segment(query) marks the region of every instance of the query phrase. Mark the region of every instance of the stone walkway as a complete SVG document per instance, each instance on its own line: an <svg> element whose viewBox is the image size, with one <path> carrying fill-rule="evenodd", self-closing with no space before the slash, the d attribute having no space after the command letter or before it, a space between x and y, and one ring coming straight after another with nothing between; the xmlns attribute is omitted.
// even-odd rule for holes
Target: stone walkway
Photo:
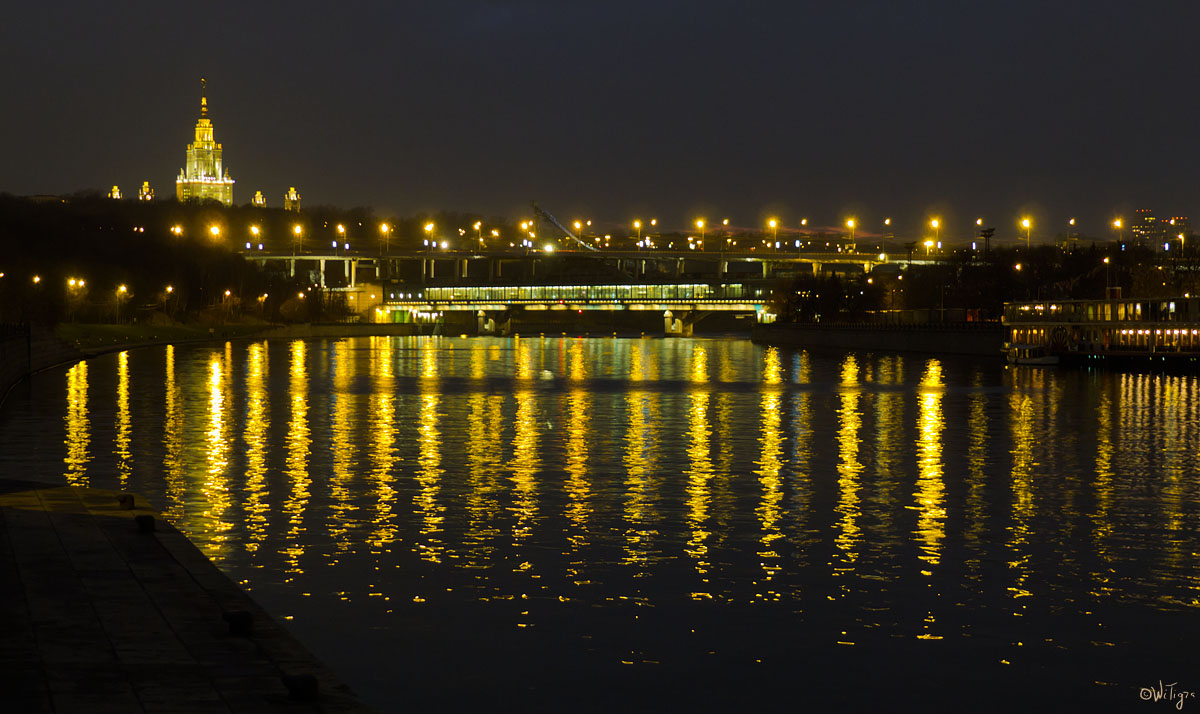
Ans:
<svg viewBox="0 0 1200 714"><path fill-rule="evenodd" d="M124 712L357 712L369 710L321 664L140 497L108 491L0 479L0 712Z"/></svg>

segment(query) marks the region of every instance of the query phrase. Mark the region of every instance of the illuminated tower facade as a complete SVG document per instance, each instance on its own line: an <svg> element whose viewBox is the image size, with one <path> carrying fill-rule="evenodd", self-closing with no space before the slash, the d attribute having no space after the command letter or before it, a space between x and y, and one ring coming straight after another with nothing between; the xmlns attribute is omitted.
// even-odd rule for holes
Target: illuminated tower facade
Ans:
<svg viewBox="0 0 1200 714"><path fill-rule="evenodd" d="M187 147L185 166L177 178L177 197L180 201L197 200L216 200L226 205L232 205L234 180L229 176L228 169L223 166L222 145L215 142L213 125L207 114L206 83L202 78L201 115L195 127L195 141Z"/></svg>

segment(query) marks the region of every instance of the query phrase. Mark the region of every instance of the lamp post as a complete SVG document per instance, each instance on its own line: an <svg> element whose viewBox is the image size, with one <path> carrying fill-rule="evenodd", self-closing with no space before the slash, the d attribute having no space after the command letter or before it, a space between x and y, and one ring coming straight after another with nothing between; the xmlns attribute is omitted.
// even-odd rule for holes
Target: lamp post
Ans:
<svg viewBox="0 0 1200 714"><path fill-rule="evenodd" d="M303 229L300 224L295 224L293 228L293 232L296 238L296 242L294 244L294 249L293 256L298 252L302 254L303 250L302 241Z"/></svg>
<svg viewBox="0 0 1200 714"><path fill-rule="evenodd" d="M1110 258L1106 256L1103 260L1106 270L1106 287L1105 298L1108 299L1111 288L1110 283Z"/></svg>
<svg viewBox="0 0 1200 714"><path fill-rule="evenodd" d="M435 241L433 237L433 232L435 227L434 223L430 222L424 225L424 230L427 236L427 240L426 241L431 253L435 246Z"/></svg>
<svg viewBox="0 0 1200 714"><path fill-rule="evenodd" d="M937 218L932 218L931 221L931 226L935 231L935 242L940 243L940 220Z"/></svg>
<svg viewBox="0 0 1200 714"><path fill-rule="evenodd" d="M772 230L773 237L772 242L777 242L777 238L778 222L776 218L772 218L768 220L768 225Z"/></svg>
<svg viewBox="0 0 1200 714"><path fill-rule="evenodd" d="M344 243L345 231L345 226L342 224L338 224L336 227L337 232L339 237L339 241ZM335 241L335 255L337 250L337 244Z"/></svg>
<svg viewBox="0 0 1200 714"><path fill-rule="evenodd" d="M699 229L700 233L700 241L702 245L703 243L705 232L705 222L703 218L701 218L696 220L695 225Z"/></svg>
<svg viewBox="0 0 1200 714"><path fill-rule="evenodd" d="M1118 241L1123 243L1123 223L1122 219L1118 217L1114 220L1112 224L1114 228L1118 231Z"/></svg>
<svg viewBox="0 0 1200 714"><path fill-rule="evenodd" d="M1031 238L1031 220L1027 217L1022 219L1021 226L1026 230L1027 246L1027 250L1031 249L1030 248Z"/></svg>
<svg viewBox="0 0 1200 714"><path fill-rule="evenodd" d="M846 226L850 232L850 238L851 250L854 250L855 236L856 221L853 217L846 220Z"/></svg>

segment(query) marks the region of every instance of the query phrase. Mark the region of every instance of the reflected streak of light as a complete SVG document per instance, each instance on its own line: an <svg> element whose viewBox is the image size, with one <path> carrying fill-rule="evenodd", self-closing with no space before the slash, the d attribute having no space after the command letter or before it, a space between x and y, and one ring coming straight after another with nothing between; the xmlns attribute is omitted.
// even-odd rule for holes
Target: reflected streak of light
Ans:
<svg viewBox="0 0 1200 714"><path fill-rule="evenodd" d="M465 538L467 545L468 564L473 567L487 567L496 549L492 541L500 535L496 523L500 519L501 511L497 495L501 488L497 477L501 468L502 458L498 441L494 436L502 431L503 395L488 395L473 393L469 398L467 459L469 490L466 497L467 524Z"/></svg>
<svg viewBox="0 0 1200 714"><path fill-rule="evenodd" d="M590 401L588 393L580 388L572 391L568 397L568 414L566 452L566 471L568 475L565 488L569 500L567 505L566 514L572 529L568 539L573 550L586 546L588 537L588 522L591 512L587 462L589 454L587 438L587 425L589 417Z"/></svg>
<svg viewBox="0 0 1200 714"><path fill-rule="evenodd" d="M625 554L621 562L639 568L639 574L646 574L641 570L650 564L650 548L658 530L651 528L655 515L654 509L652 476L655 472L657 438L655 427L659 420L658 407L658 394L631 391L627 396L627 427L625 441L624 463L626 471L626 491L625 514L628 525L625 532Z"/></svg>
<svg viewBox="0 0 1200 714"><path fill-rule="evenodd" d="M763 382L767 384L780 384L782 381L782 366L778 347L767 347L764 355L763 376Z"/></svg>
<svg viewBox="0 0 1200 714"><path fill-rule="evenodd" d="M1112 439L1114 425L1112 400L1108 391L1101 391L1098 396L1097 415L1097 440L1095 468L1095 509L1091 517L1094 547L1105 572L1113 560L1108 548L1113 531L1113 526L1110 513L1114 502L1113 469L1114 445ZM1093 595L1098 597L1109 594L1112 590L1110 574L1102 571L1092 573Z"/></svg>
<svg viewBox="0 0 1200 714"><path fill-rule="evenodd" d="M1010 536L1007 548L1012 552L1009 567L1017 571L1013 586L1009 588L1009 594L1015 598L1032 595L1024 586L1029 575L1028 559L1032 556L1027 550L1034 510L1032 487L1033 449L1036 438L1034 426L1033 400L1028 393L1020 389L1014 389L1009 400L1012 441L1011 455L1012 523L1008 528Z"/></svg>
<svg viewBox="0 0 1200 714"><path fill-rule="evenodd" d="M372 524L374 528L368 541L376 550L384 549L396 539L397 528L395 524L394 505L398 495L392 484L395 477L393 470L398 459L395 454L395 444L396 438L393 363L394 356L392 339L387 337L372 337L371 342L371 370L375 378L374 392L368 414L369 427L372 437L371 462L374 466L370 477L373 484L376 506Z"/></svg>
<svg viewBox="0 0 1200 714"><path fill-rule="evenodd" d="M684 551L695 560L695 567L700 576L708 573L709 563L706 559L708 552L707 540L712 533L705 528L709 516L710 482L714 472L710 454L710 441L712 433L708 413L710 395L706 392L694 392L690 395L688 434L690 441L687 451L690 458L689 468L684 472L687 479L686 493L687 519L691 534Z"/></svg>
<svg viewBox="0 0 1200 714"><path fill-rule="evenodd" d="M165 353L165 376L163 445L164 449L163 466L165 482L166 507L162 514L169 520L179 520L184 514L184 498L187 486L182 463L182 429L184 417L180 389L176 381L175 366L175 345L167 345Z"/></svg>
<svg viewBox="0 0 1200 714"><path fill-rule="evenodd" d="M981 575L978 571L982 564L982 556L986 547L987 519L985 484L989 435L988 419L986 410L987 400L983 393L975 393L970 397L968 421L969 433L967 491L966 498L967 524L964 530L964 539L973 555L966 564L975 576ZM980 375L976 374L974 387L980 386Z"/></svg>
<svg viewBox="0 0 1200 714"><path fill-rule="evenodd" d="M916 534L922 554L917 557L935 567L940 561L941 545L945 535L945 485L943 481L942 444L944 421L942 410L942 367L937 359L929 359L921 384L918 424L917 452L918 474L914 496L918 513Z"/></svg>
<svg viewBox="0 0 1200 714"><path fill-rule="evenodd" d="M782 448L781 417L781 395L777 392L762 394L760 445L760 458L757 472L762 490L762 497L756 512L760 521L762 533L760 540L762 547L758 554L767 580L771 580L782 568L775 542L782 537L779 524L783 496L780 477Z"/></svg>
<svg viewBox="0 0 1200 714"><path fill-rule="evenodd" d="M349 535L354 522L354 507L351 502L351 486L353 479L354 448L352 418L357 411L355 407L356 396L350 388L354 375L354 356L348 341L342 339L333 345L333 391L331 398L330 448L332 457L330 487L329 533L339 551L346 552L352 547L352 541Z"/></svg>
<svg viewBox="0 0 1200 714"><path fill-rule="evenodd" d="M702 344L697 342L692 344L692 349L689 373L690 380L694 382L708 382L707 352Z"/></svg>
<svg viewBox="0 0 1200 714"><path fill-rule="evenodd" d="M584 360L584 356L583 343L582 339L576 339L569 344L568 351L568 375L570 380L575 381L584 381L587 377L587 371Z"/></svg>
<svg viewBox="0 0 1200 714"><path fill-rule="evenodd" d="M444 506L437 503L443 471L441 467L441 438L438 428L438 410L440 398L437 393L422 393L420 397L417 431L418 455L418 468L415 478L420 489L414 498L414 506L422 521L422 526L419 532L424 541L416 543L418 556L427 562L441 563L444 547L437 535L442 531Z"/></svg>
<svg viewBox="0 0 1200 714"><path fill-rule="evenodd" d="M858 364L854 355L848 355L843 362L840 399L841 405L837 412L840 424L837 436L840 459L837 469L838 475L839 498L835 510L840 517L835 544L840 552L841 566L835 566L835 572L851 570L858 556L857 549L861 539L861 533L858 521L861 516L859 491L860 487L859 478L864 466L857 460L860 445L859 432L862 423L858 403L861 396L857 393L859 372Z"/></svg>
<svg viewBox="0 0 1200 714"><path fill-rule="evenodd" d="M209 364L209 374L208 427L205 433L207 470L204 484L201 490L206 508L201 514L207 530L214 531L213 535L204 540L202 548L211 559L220 559L224 556L227 534L232 528L232 523L224 519L232 503L227 474L229 452L228 425L229 408L228 381L225 375L222 360L214 355Z"/></svg>
<svg viewBox="0 0 1200 714"><path fill-rule="evenodd" d="M291 488L283 507L283 512L287 514L289 527L285 551L286 572L302 572L299 562L305 551L304 526L304 515L311 495L310 491L311 481L308 471L308 462L311 444L308 419L308 380L305 343L299 339L291 342L291 353L289 394L291 410L286 440L287 452L285 473L290 481Z"/></svg>
<svg viewBox="0 0 1200 714"><path fill-rule="evenodd" d="M128 481L132 471L131 434L132 429L130 413L129 355L128 351L121 351L117 357L118 371L116 429L114 445L119 482L119 488L124 491L128 489Z"/></svg>
<svg viewBox="0 0 1200 714"><path fill-rule="evenodd" d="M67 409L64 418L66 434L65 477L70 486L88 486L87 465L92 459L89 451L90 441L90 424L88 408L88 366L86 361L81 361L70 368L67 372Z"/></svg>
<svg viewBox="0 0 1200 714"><path fill-rule="evenodd" d="M513 456L511 464L511 478L515 493L515 502L511 508L517 519L512 531L513 545L518 545L531 535L537 512L537 477L540 464L538 456L539 426L536 413L536 394L528 389L521 389L516 393L517 411L514 425L513 446Z"/></svg>
<svg viewBox="0 0 1200 714"><path fill-rule="evenodd" d="M906 451L901 443L904 430L905 395L902 391L882 390L874 395L876 438L874 466L876 488L871 498L873 514L878 524L870 529L872 541L886 548L898 549L899 545L894 530L895 513L901 503L908 499L902 495L899 474L903 473L905 467L901 462L901 454ZM880 358L876 375L878 383L882 385L901 385L903 359L897 356Z"/></svg>
<svg viewBox="0 0 1200 714"><path fill-rule="evenodd" d="M248 551L255 552L266 537L270 507L267 501L269 490L266 477L267 436L270 426L267 391L265 381L268 343L264 341L249 345L247 359L246 394L247 399L245 425L243 438L246 448L246 487L244 508L249 539L245 546Z"/></svg>

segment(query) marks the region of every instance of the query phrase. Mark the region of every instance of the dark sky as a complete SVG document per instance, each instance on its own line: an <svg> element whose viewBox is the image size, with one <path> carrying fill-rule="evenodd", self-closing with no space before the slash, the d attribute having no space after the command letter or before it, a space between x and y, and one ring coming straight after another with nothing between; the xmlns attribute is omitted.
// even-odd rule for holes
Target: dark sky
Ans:
<svg viewBox="0 0 1200 714"><path fill-rule="evenodd" d="M1195 163L1198 140L1198 3L1112 2L574 2L450 0L436 2L108 3L63 1L7 6L0 29L0 75L3 79L1 191L24 194L135 187L147 178L161 195L170 195L198 114L199 77L208 77L211 113L241 204L261 189L274 206L290 184L299 187L306 204L369 205L382 211L465 210L519 218L532 198L567 221L579 215L616 223L653 215L678 226L700 214L749 227L776 213L790 226L806 215L812 224L835 224L853 213L866 230L892 215L901 234L917 232L931 214L943 217L946 238L965 233L979 214L1010 239L1023 212L1035 217L1034 238L1049 239L1073 215L1094 235L1114 216L1144 205L1160 214L1198 214Z"/></svg>

